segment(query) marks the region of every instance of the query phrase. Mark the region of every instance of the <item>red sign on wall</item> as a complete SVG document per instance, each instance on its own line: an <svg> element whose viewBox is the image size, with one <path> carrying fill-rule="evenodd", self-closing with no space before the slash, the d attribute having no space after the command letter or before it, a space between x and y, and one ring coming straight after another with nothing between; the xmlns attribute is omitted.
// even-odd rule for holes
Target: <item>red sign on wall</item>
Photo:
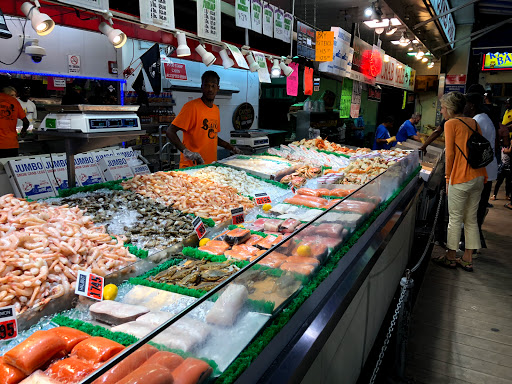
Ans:
<svg viewBox="0 0 512 384"><path fill-rule="evenodd" d="M169 79L182 80L187 80L187 75L186 68L185 64L171 63L164 63L165 78Z"/></svg>

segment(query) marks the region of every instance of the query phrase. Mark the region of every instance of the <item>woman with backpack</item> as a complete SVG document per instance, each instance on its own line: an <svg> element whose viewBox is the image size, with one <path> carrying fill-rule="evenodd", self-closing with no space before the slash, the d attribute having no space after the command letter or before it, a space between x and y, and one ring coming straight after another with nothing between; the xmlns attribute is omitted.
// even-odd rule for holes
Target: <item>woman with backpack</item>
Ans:
<svg viewBox="0 0 512 384"><path fill-rule="evenodd" d="M487 173L484 167L475 168L470 165L473 159L469 152L468 147L473 148L471 139L474 133L481 138L482 131L474 119L462 116L466 102L464 95L458 92L451 92L441 97L441 112L445 120L445 173L447 188L449 219L447 239L447 251L446 255L434 260L439 264L445 267L452 268L459 266L467 271L473 271L472 258L473 250L481 248L481 244L477 219L477 212L482 191L487 178ZM462 258L456 258L456 254L459 244L462 223L464 225L465 243L466 248Z"/></svg>

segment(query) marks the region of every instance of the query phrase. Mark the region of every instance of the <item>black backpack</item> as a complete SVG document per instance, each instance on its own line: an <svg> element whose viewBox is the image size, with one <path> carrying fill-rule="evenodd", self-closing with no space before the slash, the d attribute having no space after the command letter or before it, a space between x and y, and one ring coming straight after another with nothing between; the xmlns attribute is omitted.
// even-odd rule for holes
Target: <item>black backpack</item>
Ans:
<svg viewBox="0 0 512 384"><path fill-rule="evenodd" d="M472 168L477 169L485 167L493 161L494 157L494 152L490 143L490 142L477 131L477 125L474 130L467 124L461 119L457 119L466 125L473 133L467 141L467 148L468 156L466 156L459 146L455 144L469 164Z"/></svg>

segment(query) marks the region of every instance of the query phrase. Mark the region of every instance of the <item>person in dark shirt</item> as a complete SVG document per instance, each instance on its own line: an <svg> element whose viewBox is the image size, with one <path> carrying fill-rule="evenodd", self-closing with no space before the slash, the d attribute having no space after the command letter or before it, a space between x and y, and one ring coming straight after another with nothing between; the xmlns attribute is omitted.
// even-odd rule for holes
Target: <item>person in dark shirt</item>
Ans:
<svg viewBox="0 0 512 384"><path fill-rule="evenodd" d="M389 129L393 127L394 121L393 117L387 116L383 121L377 128L375 135L375 139L372 150L379 150L384 149L389 150L391 147L393 142L396 141L396 137L390 137Z"/></svg>
<svg viewBox="0 0 512 384"><path fill-rule="evenodd" d="M396 142L404 142L410 139L421 142L421 141L418 135L418 132L415 125L419 123L421 119L422 115L417 112L412 114L411 118L405 121L400 127L396 136Z"/></svg>

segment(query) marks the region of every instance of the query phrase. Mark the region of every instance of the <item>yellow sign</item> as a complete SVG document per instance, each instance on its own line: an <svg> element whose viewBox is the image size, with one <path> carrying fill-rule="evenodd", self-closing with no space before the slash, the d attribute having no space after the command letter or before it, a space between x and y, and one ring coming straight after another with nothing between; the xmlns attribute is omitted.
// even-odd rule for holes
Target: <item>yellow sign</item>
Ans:
<svg viewBox="0 0 512 384"><path fill-rule="evenodd" d="M497 53L489 53L484 55L483 63L482 68L483 71L496 70L512 70L512 53L506 52L501 53L495 52Z"/></svg>
<svg viewBox="0 0 512 384"><path fill-rule="evenodd" d="M316 48L315 61L326 62L334 61L333 60L334 31L316 31Z"/></svg>
<svg viewBox="0 0 512 384"><path fill-rule="evenodd" d="M407 91L404 91L403 100L402 109L405 109L407 100Z"/></svg>

